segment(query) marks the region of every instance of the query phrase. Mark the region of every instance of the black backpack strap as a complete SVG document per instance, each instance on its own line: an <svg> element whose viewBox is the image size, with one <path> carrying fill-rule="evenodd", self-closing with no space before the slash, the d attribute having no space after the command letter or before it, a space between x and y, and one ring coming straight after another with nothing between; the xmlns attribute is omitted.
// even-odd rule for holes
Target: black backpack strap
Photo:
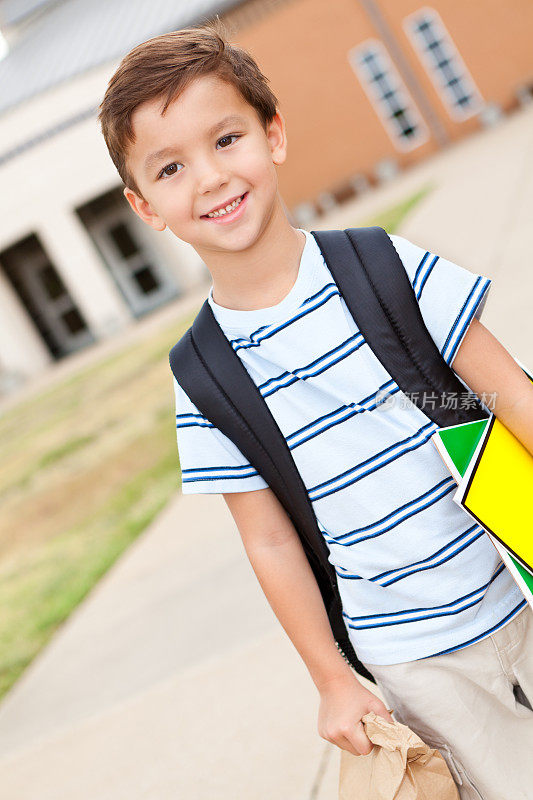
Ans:
<svg viewBox="0 0 533 800"><path fill-rule="evenodd" d="M170 365L175 378L202 414L233 442L264 479L285 509L297 532L320 589L335 640L339 648L356 671L373 682L374 678L358 659L349 638L342 614L342 607L334 567L328 559L329 551L320 530L306 489L285 439L261 394L221 329L206 299L192 326L170 352Z"/></svg>
<svg viewBox="0 0 533 800"><path fill-rule="evenodd" d="M386 231L382 227L374 226L365 228L311 232L317 241L330 271L360 331L376 356L399 387L430 419L441 427L487 418L489 414L473 394L469 408L431 407L430 403L424 404L424 394L436 393L439 398L465 392L465 387L443 357L425 325L415 293L401 260Z"/></svg>

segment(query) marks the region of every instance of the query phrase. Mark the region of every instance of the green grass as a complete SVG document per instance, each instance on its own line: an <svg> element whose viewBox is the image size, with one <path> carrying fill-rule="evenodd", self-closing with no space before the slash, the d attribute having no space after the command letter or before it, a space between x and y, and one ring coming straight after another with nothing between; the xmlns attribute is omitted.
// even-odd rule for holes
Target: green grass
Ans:
<svg viewBox="0 0 533 800"><path fill-rule="evenodd" d="M193 319L192 315L175 326L82 371L39 395L18 405L0 419L0 491L4 511L0 525L0 697L4 695L43 646L125 549L150 523L180 486L171 374L168 365L168 351Z"/></svg>
<svg viewBox="0 0 533 800"><path fill-rule="evenodd" d="M176 453L172 427L166 419L148 436L140 437L134 444L152 451L151 463L123 483L114 495L97 507L76 525L62 532L48 541L36 545L28 556L4 574L0 586L0 607L12 611L0 621L0 696L5 693L35 655L108 569L163 508L178 485Z"/></svg>
<svg viewBox="0 0 533 800"><path fill-rule="evenodd" d="M384 228L390 234L394 234L410 212L423 200L434 187L434 184L427 184L419 190L411 195L401 202L393 206L374 216L364 223L367 226L377 225Z"/></svg>
<svg viewBox="0 0 533 800"><path fill-rule="evenodd" d="M180 485L180 477L174 415L174 399L167 352L193 320L193 314L164 330L74 374L35 397L20 403L0 418L0 498L3 510L0 526L0 695L4 695L70 614L118 558L156 516ZM369 221L393 233L412 208L428 193L429 186Z"/></svg>
<svg viewBox="0 0 533 800"><path fill-rule="evenodd" d="M52 449L44 454L37 463L37 469L42 469L60 460L66 456L82 448L87 444L94 440L94 435L83 436L70 439L58 447Z"/></svg>

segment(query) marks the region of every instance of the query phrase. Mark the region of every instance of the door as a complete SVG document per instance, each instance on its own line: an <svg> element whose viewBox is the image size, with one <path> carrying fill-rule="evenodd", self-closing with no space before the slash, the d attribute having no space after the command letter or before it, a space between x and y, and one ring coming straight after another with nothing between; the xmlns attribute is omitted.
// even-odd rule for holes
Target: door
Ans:
<svg viewBox="0 0 533 800"><path fill-rule="evenodd" d="M135 316L139 316L152 310L176 296L179 290L173 280L150 253L148 248L141 235L135 228L121 208L107 209L104 216L97 220L92 220L88 226L89 232L95 242Z"/></svg>
<svg viewBox="0 0 533 800"><path fill-rule="evenodd" d="M41 334L52 354L57 358L84 347L94 342L94 337L88 328L85 320L71 296L60 275L36 238L32 236L2 254L2 261L6 273Z"/></svg>

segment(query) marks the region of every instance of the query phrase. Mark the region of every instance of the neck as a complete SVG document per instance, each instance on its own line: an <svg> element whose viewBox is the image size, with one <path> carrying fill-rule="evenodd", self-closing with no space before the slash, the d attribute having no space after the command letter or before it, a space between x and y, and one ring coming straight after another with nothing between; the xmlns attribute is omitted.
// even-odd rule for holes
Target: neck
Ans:
<svg viewBox="0 0 533 800"><path fill-rule="evenodd" d="M276 305L288 294L297 279L300 261L305 242L305 235L291 226L278 198L277 203L269 220L252 246L240 251L199 253L208 268L213 280L213 299L217 304L233 310L255 310Z"/></svg>

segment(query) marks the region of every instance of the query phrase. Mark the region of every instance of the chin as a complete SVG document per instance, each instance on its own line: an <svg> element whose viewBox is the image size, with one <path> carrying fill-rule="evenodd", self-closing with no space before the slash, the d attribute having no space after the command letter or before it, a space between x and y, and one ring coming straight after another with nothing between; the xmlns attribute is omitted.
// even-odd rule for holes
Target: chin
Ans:
<svg viewBox="0 0 533 800"><path fill-rule="evenodd" d="M250 222L232 230L223 231L223 235L212 236L212 245L217 246L221 249L238 252L251 248L260 237L264 227L255 223Z"/></svg>

